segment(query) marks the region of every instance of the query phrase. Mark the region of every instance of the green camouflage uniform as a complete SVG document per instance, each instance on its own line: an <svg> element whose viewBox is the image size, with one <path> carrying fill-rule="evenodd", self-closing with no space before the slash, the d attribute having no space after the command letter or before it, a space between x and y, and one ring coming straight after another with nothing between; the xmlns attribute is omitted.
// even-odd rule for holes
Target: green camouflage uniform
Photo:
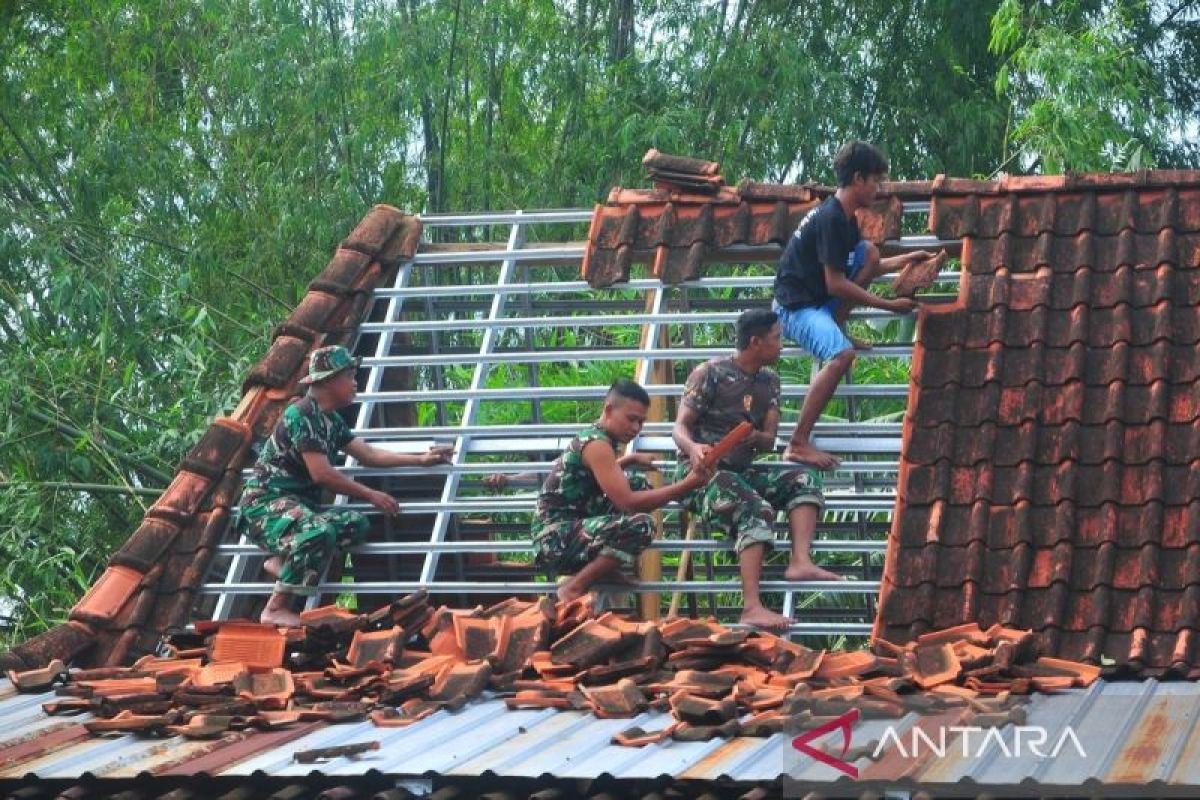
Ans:
<svg viewBox="0 0 1200 800"><path fill-rule="evenodd" d="M302 455L305 451L323 453L332 462L353 438L345 421L337 413L321 411L312 397L305 397L285 409L271 436L265 443L242 495L237 531L267 552L281 557L283 564L275 591L312 595L322 573L335 548L345 548L364 541L368 528L367 518L360 512L337 510L319 511L321 489L310 477Z"/></svg>
<svg viewBox="0 0 1200 800"><path fill-rule="evenodd" d="M807 468L773 469L752 464L756 451L746 442L722 459L714 476L707 485L689 493L681 502L705 523L735 536L735 550L740 553L745 547L760 542L772 546L777 511L788 513L802 504L816 505L819 513L824 503L820 474ZM690 434L698 444L714 444L741 422L748 420L760 431L768 413L779 408L781 385L776 371L766 368L753 375L744 373L730 356L713 359L694 368L685 385L682 402L699 413L699 421ZM681 480L691 468L687 456L681 453L674 480Z"/></svg>
<svg viewBox="0 0 1200 800"><path fill-rule="evenodd" d="M616 453L617 443L604 431L594 424L578 434L553 464L540 492L532 530L538 566L551 575L576 572L599 555L615 557L627 567L632 566L634 560L652 541L653 517L647 513L625 514L618 510L597 483L592 472L583 462L583 449L590 441L606 440ZM644 491L650 487L642 474L627 470L626 475L633 491Z"/></svg>

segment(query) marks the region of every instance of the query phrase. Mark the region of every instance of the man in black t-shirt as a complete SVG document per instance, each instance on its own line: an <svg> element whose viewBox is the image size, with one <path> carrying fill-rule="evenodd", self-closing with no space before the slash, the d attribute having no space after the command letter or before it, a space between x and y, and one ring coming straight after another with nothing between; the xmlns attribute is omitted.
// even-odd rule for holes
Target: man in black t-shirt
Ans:
<svg viewBox="0 0 1200 800"><path fill-rule="evenodd" d="M877 248L861 238L855 214L858 209L871 205L889 167L881 151L866 142L852 141L841 147L833 161L839 186L836 194L807 214L786 246L776 271L774 308L786 335L826 364L814 378L801 409L799 421L783 458L825 469L833 469L840 463L836 457L815 447L811 442L812 429L843 377L850 372L855 356L855 347L869 346L852 340L844 329L852 307L865 305L896 313L906 313L915 309L915 302L908 298L888 299L870 293L867 287L881 275L897 271L932 255L922 250L882 259Z"/></svg>

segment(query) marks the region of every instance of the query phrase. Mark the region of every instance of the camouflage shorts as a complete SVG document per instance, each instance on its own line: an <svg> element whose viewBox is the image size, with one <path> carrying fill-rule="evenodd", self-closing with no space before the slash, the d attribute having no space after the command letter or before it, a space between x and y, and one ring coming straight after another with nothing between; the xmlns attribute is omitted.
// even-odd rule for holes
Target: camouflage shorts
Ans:
<svg viewBox="0 0 1200 800"><path fill-rule="evenodd" d="M280 557L283 563L275 590L297 594L313 594L325 568L336 549L342 549L363 542L368 530L368 519L360 512L333 510L318 511L296 495L248 487L242 498L237 530L254 544L271 554Z"/></svg>
<svg viewBox="0 0 1200 800"><path fill-rule="evenodd" d="M655 529L653 516L645 513L627 514L621 513L605 498L596 498L594 511L607 512L581 518L535 519L533 533L537 566L552 576L559 574L573 574L600 555L610 556L619 560L625 568L631 567L639 554L649 546ZM651 487L640 472L628 471L626 476L633 491L643 491Z"/></svg>
<svg viewBox="0 0 1200 800"><path fill-rule="evenodd" d="M735 537L735 550L739 553L749 545L761 542L771 546L775 540L774 527L778 512L789 514L794 508L806 504L816 506L819 514L824 505L823 484L820 472L802 468L776 469L752 465L741 472L719 469L707 485L690 493L681 500L685 508L698 515L705 525L716 527ZM681 480L689 469L685 461L676 467L675 480Z"/></svg>

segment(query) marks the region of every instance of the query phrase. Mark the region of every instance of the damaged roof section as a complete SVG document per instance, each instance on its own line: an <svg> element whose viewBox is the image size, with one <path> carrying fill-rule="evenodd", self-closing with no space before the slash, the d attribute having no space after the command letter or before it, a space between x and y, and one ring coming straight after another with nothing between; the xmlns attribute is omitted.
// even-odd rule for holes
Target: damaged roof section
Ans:
<svg viewBox="0 0 1200 800"><path fill-rule="evenodd" d="M1195 678L1200 667L1200 386L1200 173L1151 171L1138 174L1009 179L992 183L943 179L932 183L931 226L938 237L963 238L963 279L956 305L921 307L897 498L875 630L877 640L907 643L929 631L965 622L1033 629L1044 652L1092 664L1113 662L1142 677L1173 673Z"/></svg>
<svg viewBox="0 0 1200 800"><path fill-rule="evenodd" d="M596 205L581 270L583 278L595 289L628 280L633 261L650 261L652 275L671 285L701 277L704 262L720 250L737 245L756 247L785 244L805 215L835 191L818 185L775 185L743 180L736 186L726 185L715 162L665 155L651 149L643 161L655 183L652 189L613 188L606 204ZM877 243L899 237L903 207L899 183L892 189L886 189L872 206L859 212L859 225L864 237Z"/></svg>
<svg viewBox="0 0 1200 800"><path fill-rule="evenodd" d="M677 618L642 623L611 612L595 615L589 597L567 604L510 600L466 611L431 607L422 592L365 615L312 611L302 628L286 630L250 622L207 622L171 640L169 657L145 656L129 667L66 671L59 662L51 669L9 673L20 692L54 691L57 697L41 706L46 715L69 720L84 715L61 745L74 746L82 735L132 734L217 742L201 751L206 759L227 746L253 750L244 741L256 731L273 732L313 723L373 722L380 729L408 727L441 710L457 711L486 691L511 710L586 710L599 720L633 719L650 712L670 714L669 722L654 730L634 723L612 731L612 743L638 748L668 740L694 742L811 730L853 710L866 719L892 719L964 708L999 726L1019 719L1028 694L1089 686L1100 676L1099 668L1039 656L1033 633L998 627L986 630L972 624L926 635L904 648L880 642L877 651L817 651L768 633L729 629L712 620ZM0 744L0 773L24 770L26 760L45 757L52 744L14 749ZM172 759L169 769L186 768Z"/></svg>
<svg viewBox="0 0 1200 800"><path fill-rule="evenodd" d="M119 666L155 650L163 633L188 624L200 587L218 545L226 531L241 488L240 470L251 460L250 440L267 435L296 389L311 349L328 344L351 344L361 322L370 311L373 290L388 271L415 253L421 234L421 220L381 204L368 213L340 247L291 315L276 330L269 350L247 377L241 402L229 416L217 418L183 460L173 480L146 514L141 524L111 558L106 570L70 613L69 621L0 655L0 669L25 670L43 666L56 659L85 666Z"/></svg>

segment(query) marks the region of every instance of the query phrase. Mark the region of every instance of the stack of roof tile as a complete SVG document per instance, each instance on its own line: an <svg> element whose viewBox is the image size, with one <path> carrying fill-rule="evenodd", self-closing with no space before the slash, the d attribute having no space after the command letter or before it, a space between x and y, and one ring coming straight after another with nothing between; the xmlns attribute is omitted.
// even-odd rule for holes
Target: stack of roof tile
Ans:
<svg viewBox="0 0 1200 800"><path fill-rule="evenodd" d="M597 288L628 280L632 262L650 261L652 274L666 283L675 284L699 278L707 256L732 245L783 245L793 233L805 214L833 192L829 187L767 184L744 180L735 187L725 185L716 163L661 154L652 149L644 160L656 182L653 190L613 188L606 204L596 206L582 265L582 277ZM902 208L901 193L916 191L908 184L897 184L883 192L872 206L859 212L859 225L865 238L878 243L899 236Z"/></svg>
<svg viewBox="0 0 1200 800"><path fill-rule="evenodd" d="M1137 675L1200 675L1200 264L1200 172L1153 172L1133 174L1008 179L991 183L940 178L931 185L931 226L939 239L963 238L963 279L957 304L921 307L893 528L889 545L874 637L894 644L912 641L927 631L968 622L1033 629L1044 652L1093 664L1112 662Z"/></svg>
<svg viewBox="0 0 1200 800"><path fill-rule="evenodd" d="M1089 684L1099 676L1099 668L1040 656L1033 633L998 627L986 630L972 624L925 635L904 648L881 642L876 653L815 651L768 633L729 629L711 620L673 619L662 622L637 622L610 612L595 617L590 597L568 604L506 600L486 609L463 611L431 607L422 592L363 616L330 607L306 612L301 629L285 630L247 622L205 623L173 640L170 658L142 657L130 667L66 671L60 663L46 669L9 675L21 691L44 691L59 682L61 699L44 705L47 714L63 715L89 711L97 718L83 724L90 733L170 733L203 740L250 729L271 730L307 722L341 722L369 718L381 727L407 726L441 709L455 710L488 689L512 707L586 710L601 718L631 718L650 708L670 712L676 721L660 731L626 730L614 740L632 747L664 739L698 740L739 735L760 736L818 726L853 708L868 717L898 717L910 711L934 711L966 706L999 724L1011 718L1019 695Z"/></svg>
<svg viewBox="0 0 1200 800"><path fill-rule="evenodd" d="M386 205L375 206L340 246L326 269L313 281L299 306L276 331L271 347L245 381L243 398L231 416L218 418L185 457L172 483L165 489L125 544L112 556L107 569L72 611L68 622L0 655L0 668L23 670L43 666L56 658L81 664L116 666L154 650L164 632L185 626L215 550L226 530L240 490L240 472L249 459L251 438L267 434L296 390L296 380L304 374L308 353L316 347L334 343L348 344L369 309L371 294L385 273L415 252L421 235L421 221Z"/></svg>

